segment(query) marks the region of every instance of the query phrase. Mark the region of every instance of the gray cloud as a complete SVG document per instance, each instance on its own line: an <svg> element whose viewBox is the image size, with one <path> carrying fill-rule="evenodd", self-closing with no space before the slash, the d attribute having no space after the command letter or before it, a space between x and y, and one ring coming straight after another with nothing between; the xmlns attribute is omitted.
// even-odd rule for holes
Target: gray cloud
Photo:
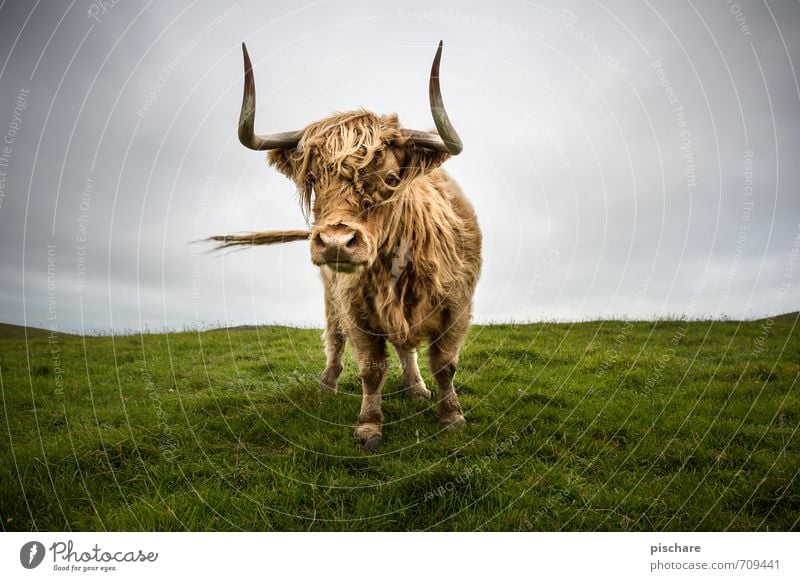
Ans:
<svg viewBox="0 0 800 581"><path fill-rule="evenodd" d="M797 309L800 293L790 255L800 230L800 200L797 195L800 97L797 80L800 9L796 4L747 2L704 4L557 3L405 2L312 2L281 7L252 2L134 3L123 0L104 10L91 1L60 5L5 3L0 10L0 139L14 131L0 179L0 320L71 329L133 329L219 323L322 324L321 284L303 243L213 256L188 243L199 237L242 230L304 227L293 186L234 138L241 88L240 41L246 40L254 57L259 93L259 128L264 131L295 129L333 111L363 107L379 112L396 111L408 127L431 127L426 100L426 78L435 43L444 38L443 89L448 107L467 148L446 165L476 206L485 237L485 267L476 297L475 318L480 321L665 314L756 316Z"/></svg>

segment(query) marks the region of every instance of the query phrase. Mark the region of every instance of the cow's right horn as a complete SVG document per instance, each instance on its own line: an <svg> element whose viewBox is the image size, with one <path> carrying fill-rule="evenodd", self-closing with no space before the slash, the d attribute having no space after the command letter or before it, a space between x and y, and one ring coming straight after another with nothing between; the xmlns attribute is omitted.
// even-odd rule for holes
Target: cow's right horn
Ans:
<svg viewBox="0 0 800 581"><path fill-rule="evenodd" d="M270 135L258 135L254 133L255 113L256 105L255 84L252 66L245 43L242 44L244 63L244 87L243 98L238 129L239 141L246 147L253 150L265 150L295 147L301 139L303 132L299 131L269 134Z"/></svg>

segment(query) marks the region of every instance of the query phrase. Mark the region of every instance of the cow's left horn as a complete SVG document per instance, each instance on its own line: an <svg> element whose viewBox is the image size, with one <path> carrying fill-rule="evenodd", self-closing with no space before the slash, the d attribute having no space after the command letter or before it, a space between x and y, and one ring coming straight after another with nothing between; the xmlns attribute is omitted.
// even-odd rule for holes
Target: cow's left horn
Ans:
<svg viewBox="0 0 800 581"><path fill-rule="evenodd" d="M254 134L255 113L256 105L255 84L252 66L245 43L242 44L244 63L244 90L238 130L239 141L246 147L255 150L266 150L292 147L296 146L302 136L302 131L298 131L263 135Z"/></svg>
<svg viewBox="0 0 800 581"><path fill-rule="evenodd" d="M416 145L452 154L457 156L463 149L463 145L459 136L450 121L443 103L439 79L439 73L443 42L440 40L432 65L429 83L429 96L431 112L439 135L423 131L407 130L406 134Z"/></svg>

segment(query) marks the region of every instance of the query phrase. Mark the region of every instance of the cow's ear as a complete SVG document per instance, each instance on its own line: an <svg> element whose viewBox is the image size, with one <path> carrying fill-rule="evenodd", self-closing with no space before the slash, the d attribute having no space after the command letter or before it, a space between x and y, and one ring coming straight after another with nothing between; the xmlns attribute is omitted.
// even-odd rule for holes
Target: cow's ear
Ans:
<svg viewBox="0 0 800 581"><path fill-rule="evenodd" d="M437 168L449 158L450 154L420 147L411 142L407 142L402 145L402 166L401 177L405 180L424 175Z"/></svg>
<svg viewBox="0 0 800 581"><path fill-rule="evenodd" d="M268 154L268 162L284 175L293 180L295 179L295 173L293 164L290 157L295 150L294 148L271 149Z"/></svg>

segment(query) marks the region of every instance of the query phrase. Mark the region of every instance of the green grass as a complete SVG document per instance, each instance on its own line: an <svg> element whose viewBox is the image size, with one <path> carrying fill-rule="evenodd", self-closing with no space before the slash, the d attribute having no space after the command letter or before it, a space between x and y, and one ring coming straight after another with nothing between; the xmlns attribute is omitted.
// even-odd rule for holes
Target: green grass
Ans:
<svg viewBox="0 0 800 581"><path fill-rule="evenodd" d="M456 381L469 424L461 430L440 433L433 403L408 401L399 395L400 373L394 357L386 385L384 438L378 454L368 455L356 448L352 432L360 401L359 377L349 353L337 395L319 394L315 382L324 364L319 331L279 327L106 337L30 334L27 343L19 328L0 328L0 363L3 413L0 417L0 517L6 530L795 530L800 528L800 389L800 334L797 313L766 322L624 322L479 326L471 328ZM432 388L430 372L422 373Z"/></svg>

